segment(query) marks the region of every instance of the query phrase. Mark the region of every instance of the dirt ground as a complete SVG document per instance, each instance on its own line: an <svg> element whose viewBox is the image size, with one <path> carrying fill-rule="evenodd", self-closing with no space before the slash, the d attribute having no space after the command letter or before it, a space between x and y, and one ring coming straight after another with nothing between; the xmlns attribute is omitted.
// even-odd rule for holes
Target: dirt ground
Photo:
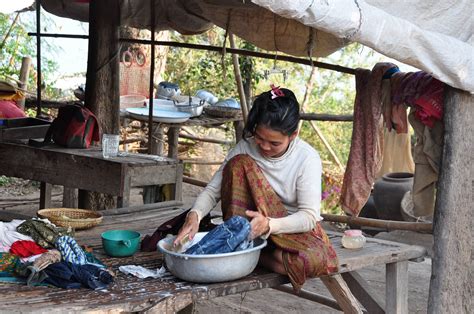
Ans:
<svg viewBox="0 0 474 314"><path fill-rule="evenodd" d="M197 302L194 306L193 313L247 313L339 313L337 311L325 306L282 292L272 289L264 289L258 291L218 298L212 300ZM16 179L8 184L0 187L0 213L7 211L29 215L36 215L39 194L38 185L25 180ZM419 263L409 262L409 290L408 295L409 313L426 313L431 271L431 258ZM383 301L385 296L385 268L380 266L365 269L359 272ZM191 206L201 188L187 184L183 184L184 207ZM303 289L330 297L329 293L319 279L310 279L305 285ZM61 187L53 187L53 206L61 207ZM131 205L137 205L142 203L141 189L133 189L131 200ZM417 235L400 233L391 236L390 233L384 235L385 238L408 239L412 242ZM429 239L425 240L429 247ZM423 238L427 235L419 235Z"/></svg>

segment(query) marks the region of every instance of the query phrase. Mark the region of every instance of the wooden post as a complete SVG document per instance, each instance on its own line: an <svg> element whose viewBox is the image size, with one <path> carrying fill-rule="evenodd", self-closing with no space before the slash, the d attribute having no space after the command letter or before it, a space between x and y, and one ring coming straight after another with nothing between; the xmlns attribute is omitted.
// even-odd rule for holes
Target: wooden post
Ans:
<svg viewBox="0 0 474 314"><path fill-rule="evenodd" d="M248 121L247 120L248 112L248 107L246 101L246 96L245 94L241 76L240 68L238 60L238 56L236 54L232 54L232 58L235 77L239 95L244 122ZM229 40L231 48L235 49L235 45L234 41L233 34L229 33Z"/></svg>
<svg viewBox="0 0 474 314"><path fill-rule="evenodd" d="M473 245L473 224L472 220L474 197L474 165L474 129L472 125L474 118L474 96L466 92L448 87L445 94L444 119L444 145L440 173L437 190L434 218L434 253L428 305L428 313L472 313L473 275L472 251Z"/></svg>
<svg viewBox="0 0 474 314"><path fill-rule="evenodd" d="M399 262L386 264L386 305L385 312L388 314L403 314L408 313L408 261Z"/></svg>
<svg viewBox="0 0 474 314"><path fill-rule="evenodd" d="M44 182L40 182L40 200L39 207L40 209L49 208L51 207L51 202L52 186L51 184Z"/></svg>
<svg viewBox="0 0 474 314"><path fill-rule="evenodd" d="M329 276L324 276L320 278L321 280L342 309L346 313L363 313L362 307L352 293L340 274Z"/></svg>
<svg viewBox="0 0 474 314"><path fill-rule="evenodd" d="M120 123L119 76L119 33L120 13L117 1L111 0L92 0L89 4L89 38L88 61L86 79L85 102L85 106L91 110L97 116L102 133L119 134ZM103 205L108 203L113 205L114 203L112 196L91 196L90 193L79 193L79 203L89 209L98 209L104 207Z"/></svg>
<svg viewBox="0 0 474 314"><path fill-rule="evenodd" d="M32 59L29 57L23 57L22 60L22 64L20 69L20 73L19 80L21 83L19 84L19 88L26 90L27 88L29 73L31 67ZM16 102L19 108L23 110L24 110L25 106L25 98L21 99Z"/></svg>

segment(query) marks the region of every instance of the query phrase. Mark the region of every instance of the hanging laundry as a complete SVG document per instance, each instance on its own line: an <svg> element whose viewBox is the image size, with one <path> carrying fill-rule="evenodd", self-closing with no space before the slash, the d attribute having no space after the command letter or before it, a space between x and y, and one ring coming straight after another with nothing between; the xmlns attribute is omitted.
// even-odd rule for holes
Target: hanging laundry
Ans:
<svg viewBox="0 0 474 314"><path fill-rule="evenodd" d="M341 192L341 205L346 213L353 216L357 216L369 197L377 173L381 167L383 138L382 125L382 94L381 90L383 74L388 70L397 66L390 63L377 63L371 71L362 69L356 69L356 95L354 107L354 115L353 130L350 151Z"/></svg>
<svg viewBox="0 0 474 314"><path fill-rule="evenodd" d="M435 121L432 128L425 124L416 117L416 109L411 109L409 116L409 121L415 131L416 137L416 143L414 147L414 157L415 165L414 182L412 194L413 206L413 212L415 216L428 216L434 214L435 198L435 190L438 179L439 169L441 162L441 158L443 147L444 124L440 121Z"/></svg>
<svg viewBox="0 0 474 314"><path fill-rule="evenodd" d="M435 121L441 121L443 114L443 108L445 84L423 71L419 71L415 72L404 73L400 72L393 74L390 80L392 88L392 102L394 106L405 104L409 106L413 106L416 109L415 116L419 121L433 129Z"/></svg>

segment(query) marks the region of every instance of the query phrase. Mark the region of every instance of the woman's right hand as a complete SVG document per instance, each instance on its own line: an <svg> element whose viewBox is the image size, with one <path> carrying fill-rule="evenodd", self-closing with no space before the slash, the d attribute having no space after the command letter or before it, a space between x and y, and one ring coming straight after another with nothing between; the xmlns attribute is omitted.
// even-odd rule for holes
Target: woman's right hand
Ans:
<svg viewBox="0 0 474 314"><path fill-rule="evenodd" d="M184 224L181 228L173 243L174 246L184 244L180 242L187 236L191 241L193 239L199 228L199 222L197 213L191 211L187 216Z"/></svg>

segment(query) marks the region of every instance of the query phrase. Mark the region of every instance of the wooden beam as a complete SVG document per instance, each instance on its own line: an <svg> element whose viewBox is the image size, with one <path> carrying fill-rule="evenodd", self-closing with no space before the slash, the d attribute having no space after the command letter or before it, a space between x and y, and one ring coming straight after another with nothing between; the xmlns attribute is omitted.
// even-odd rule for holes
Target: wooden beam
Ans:
<svg viewBox="0 0 474 314"><path fill-rule="evenodd" d="M183 176L183 182L194 185L198 186L205 187L207 186L207 182L200 180L192 178L187 176Z"/></svg>
<svg viewBox="0 0 474 314"><path fill-rule="evenodd" d="M363 309L357 300L352 293L340 274L329 276L324 276L320 278L333 297L334 297L339 305L346 314L359 313L363 313Z"/></svg>
<svg viewBox="0 0 474 314"><path fill-rule="evenodd" d="M218 139L207 137L201 137L180 133L179 136L181 138L190 139L192 140L205 142L218 144L227 145L231 145L235 144L234 141L231 141Z"/></svg>
<svg viewBox="0 0 474 314"><path fill-rule="evenodd" d="M341 115L327 114L307 113L300 113L301 120L311 120L324 121L345 122L352 122L353 120L353 115Z"/></svg>
<svg viewBox="0 0 474 314"><path fill-rule="evenodd" d="M409 230L423 232L432 232L432 223L412 222L408 222L387 220L347 216L328 214L321 214L322 217L327 221L343 223L360 226L367 226L372 227L383 228L389 230Z"/></svg>
<svg viewBox="0 0 474 314"><path fill-rule="evenodd" d="M339 305L335 300L322 295L318 294L302 289L297 293L295 292L293 288L285 285L281 285L283 286L274 287L273 289L291 294L298 296L299 298L303 298L308 300L322 304L337 310L342 311L341 307Z"/></svg>
<svg viewBox="0 0 474 314"><path fill-rule="evenodd" d="M283 61L307 65L311 66L312 64L317 67L331 70L347 74L355 75L355 69L337 65L330 64L313 60L312 62L308 59L299 58L285 55L267 53L242 49L226 48L226 53L232 53L242 55L274 60L277 56L278 61ZM155 41L155 45L175 47L188 48L192 49L212 51L220 53L222 52L222 47L216 46L195 44L169 41ZM73 38L82 39L90 38L85 35L63 34L39 33L43 37ZM144 44L153 44L151 40L127 38L120 38L120 41ZM36 33L32 32L27 33L30 36L36 36L39 32L38 30Z"/></svg>
<svg viewBox="0 0 474 314"><path fill-rule="evenodd" d="M367 312L371 314L385 313L385 305L383 301L380 297L376 292L372 290L368 283L363 278L360 274L355 271L350 272L342 273L342 276L353 293L355 297L359 300L364 307Z"/></svg>
<svg viewBox="0 0 474 314"><path fill-rule="evenodd" d="M474 129L472 125L474 118L474 96L470 93L448 87L445 94L444 117L444 145L436 198L434 217L434 257L432 261L432 272L428 305L428 313L472 313L473 275L473 224L472 220L474 197Z"/></svg>

